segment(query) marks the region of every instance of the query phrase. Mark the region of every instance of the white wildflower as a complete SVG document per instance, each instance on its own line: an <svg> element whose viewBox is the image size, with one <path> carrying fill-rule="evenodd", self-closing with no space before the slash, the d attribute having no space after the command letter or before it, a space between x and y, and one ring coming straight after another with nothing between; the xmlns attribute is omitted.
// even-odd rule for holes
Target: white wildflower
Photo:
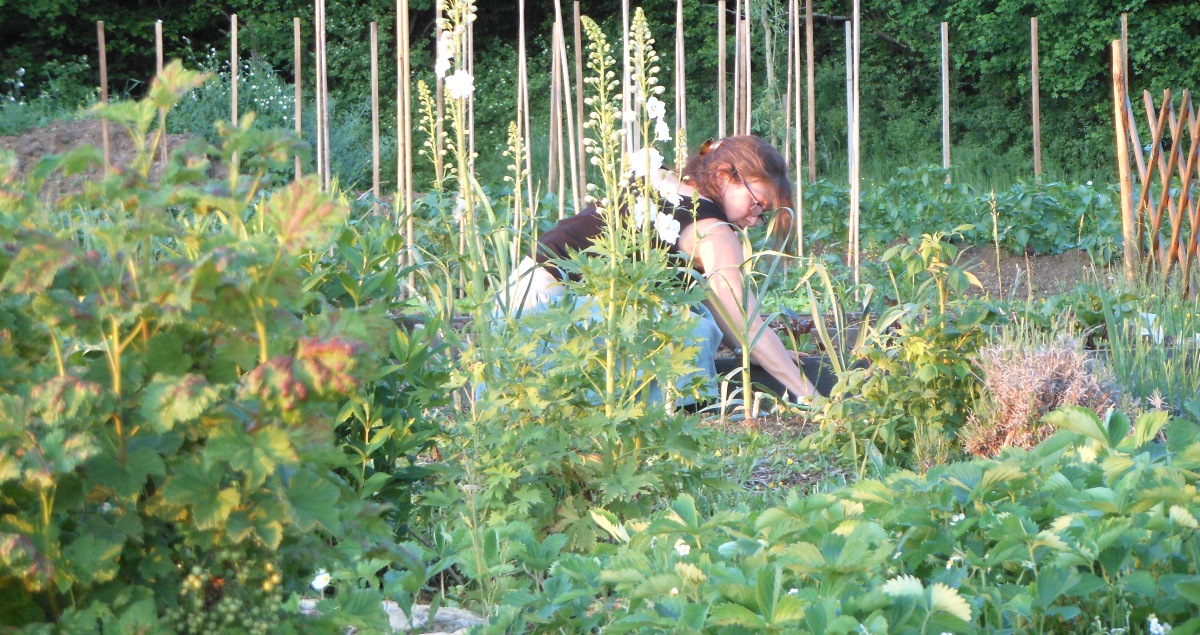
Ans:
<svg viewBox="0 0 1200 635"><path fill-rule="evenodd" d="M451 60L453 59L455 46L454 43L453 35L450 31L444 30L439 33L437 45L437 57L435 65L435 74L439 77L444 78L451 67Z"/></svg>
<svg viewBox="0 0 1200 635"><path fill-rule="evenodd" d="M959 522L965 519L965 513L959 513L961 514L956 514L951 517L950 521L950 525L953 526Z"/></svg>
<svg viewBox="0 0 1200 635"><path fill-rule="evenodd" d="M459 69L452 75L444 79L445 85L452 98L457 99L464 99L473 93L473 77L465 70Z"/></svg>
<svg viewBox="0 0 1200 635"><path fill-rule="evenodd" d="M787 591L788 595L797 595L798 593L798 589L796 588L791 588L788 592Z"/></svg>
<svg viewBox="0 0 1200 635"><path fill-rule="evenodd" d="M323 568L318 570L317 574L314 577L310 585L315 591L322 591L327 587L331 580L330 574Z"/></svg>
<svg viewBox="0 0 1200 635"><path fill-rule="evenodd" d="M670 127L660 118L655 125L655 137L657 141L671 141L671 134Z"/></svg>
<svg viewBox="0 0 1200 635"><path fill-rule="evenodd" d="M670 591L670 595L671 597L675 597L679 595L679 591L677 587L672 587Z"/></svg>
<svg viewBox="0 0 1200 635"><path fill-rule="evenodd" d="M637 114L631 109L626 109L623 113L622 118L624 123L631 123L636 122L637 118Z"/></svg>
<svg viewBox="0 0 1200 635"><path fill-rule="evenodd" d="M453 212L453 217L455 221L461 223L463 219L465 212L467 209L467 201L462 197L457 197L456 206Z"/></svg>
<svg viewBox="0 0 1200 635"><path fill-rule="evenodd" d="M26 71L23 67L21 67L17 69L16 73L17 77L22 77L24 76Z"/></svg>
<svg viewBox="0 0 1200 635"><path fill-rule="evenodd" d="M659 238L664 242L670 245L674 245L679 238L681 226L680 222L671 215L663 213L659 213L655 220L655 228Z"/></svg>
<svg viewBox="0 0 1200 635"><path fill-rule="evenodd" d="M948 560L946 564L946 569L951 569L956 562L961 562L961 557L957 555L952 555Z"/></svg>
<svg viewBox="0 0 1200 635"><path fill-rule="evenodd" d="M632 175L642 179L649 176L654 184L659 183L659 171L663 163L663 157L654 147L647 147L628 155L629 166Z"/></svg>
<svg viewBox="0 0 1200 635"><path fill-rule="evenodd" d="M1164 635L1172 631L1172 626L1168 623L1161 623L1155 615L1151 614L1148 618L1148 632L1151 635Z"/></svg>
<svg viewBox="0 0 1200 635"><path fill-rule="evenodd" d="M664 178L656 184L656 190L661 197L672 204L678 206L682 201L682 197L679 192L680 184L678 180L674 178Z"/></svg>
<svg viewBox="0 0 1200 635"><path fill-rule="evenodd" d="M643 196L638 196L633 205L632 212L635 226L640 227L642 226L650 210L650 201Z"/></svg>
<svg viewBox="0 0 1200 635"><path fill-rule="evenodd" d="M675 549L680 557L685 557L690 554L690 545L682 542L676 545Z"/></svg>
<svg viewBox="0 0 1200 635"><path fill-rule="evenodd" d="M1085 184L1088 186L1092 186L1093 184L1094 183L1090 180Z"/></svg>
<svg viewBox="0 0 1200 635"><path fill-rule="evenodd" d="M665 115L665 103L656 97L652 96L645 102L645 108L648 116L653 119L661 120Z"/></svg>

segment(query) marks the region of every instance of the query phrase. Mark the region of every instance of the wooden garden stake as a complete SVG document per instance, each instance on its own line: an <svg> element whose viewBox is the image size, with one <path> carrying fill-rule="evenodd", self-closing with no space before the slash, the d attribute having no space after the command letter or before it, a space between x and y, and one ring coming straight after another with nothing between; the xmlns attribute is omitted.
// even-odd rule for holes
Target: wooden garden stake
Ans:
<svg viewBox="0 0 1200 635"><path fill-rule="evenodd" d="M808 144L809 176L809 181L815 181L817 177L816 164L816 137L815 114L815 81L813 31L813 17L812 0L806 0L806 16L805 20L806 38L807 101Z"/></svg>
<svg viewBox="0 0 1200 635"><path fill-rule="evenodd" d="M238 123L238 40L238 20L236 14L231 14L231 42L230 57L231 79L231 123L236 127Z"/></svg>
<svg viewBox="0 0 1200 635"><path fill-rule="evenodd" d="M948 22L941 22L941 63L942 85L942 143L943 147L942 158L943 169L949 170L951 164L950 133L950 92L948 26ZM950 177L947 173L946 182L950 183Z"/></svg>
<svg viewBox="0 0 1200 635"><path fill-rule="evenodd" d="M1128 283L1134 284L1136 275L1135 267L1140 258L1131 201L1132 185L1129 167L1128 144L1126 129L1127 124L1131 125L1133 121L1126 121L1123 105L1126 98L1124 63L1120 41L1115 39L1112 43L1112 63L1114 102L1114 117L1117 146L1118 171L1121 195L1121 206L1122 228L1124 248L1123 252L1125 275Z"/></svg>
<svg viewBox="0 0 1200 635"><path fill-rule="evenodd" d="M534 217L535 210L533 197L531 157L530 152L531 142L529 107L529 97L525 27L525 0L519 0L518 41L519 51L517 120L519 132L525 152L525 178L527 213L528 219L533 229L533 238L530 245L530 257L536 256L536 223ZM514 234L519 241L524 220L522 210L518 209L514 211ZM520 183L513 186L520 187Z"/></svg>
<svg viewBox="0 0 1200 635"><path fill-rule="evenodd" d="M1042 172L1041 140L1040 123L1040 90L1039 67L1039 45L1038 20L1036 16L1031 18L1031 60L1032 122L1034 169L1035 177L1040 177Z"/></svg>
<svg viewBox="0 0 1200 635"><path fill-rule="evenodd" d="M750 60L750 0L746 0L746 14L742 21L743 38L742 43L743 49L742 60L746 66L745 71L742 75L742 83L745 93L742 102L742 111L746 119L745 124L742 128L742 134L750 134L750 114L754 109L751 105L751 94L752 76Z"/></svg>
<svg viewBox="0 0 1200 635"><path fill-rule="evenodd" d="M733 24L733 75L732 98L732 111L731 134L740 135L741 115L741 97L742 93L741 82L742 65L741 58L742 51L741 40L741 0L736 0Z"/></svg>
<svg viewBox="0 0 1200 635"><path fill-rule="evenodd" d="M323 140L324 153L323 157L324 161L323 171L325 188L329 190L331 183L331 160L330 123L331 119L329 101L327 51L327 17L325 0L319 0L321 12L321 39L320 44L321 60L320 69L322 98Z"/></svg>
<svg viewBox="0 0 1200 635"><path fill-rule="evenodd" d="M316 164L318 180L324 188L325 181L324 164L324 118L322 114L323 110L322 70L322 33L321 8L323 0L317 0L314 4L314 27L315 33L314 37L315 43L314 64L316 135Z"/></svg>
<svg viewBox="0 0 1200 635"><path fill-rule="evenodd" d="M796 187L796 194L793 202L794 216L796 223L796 255L804 257L803 230L803 184L802 167L803 163L801 119L800 46L800 39L798 19L797 15L797 23L792 36L793 40L792 47L795 53L793 60L794 72L794 95L795 137L794 160ZM792 15L798 14L799 0L793 0Z"/></svg>
<svg viewBox="0 0 1200 635"><path fill-rule="evenodd" d="M578 155L579 159L578 172L579 184L585 198L587 181L586 172L587 159L584 140L584 79L583 70L583 52L581 22L581 10L579 0L573 1L574 9L574 45L576 76L576 113L578 125L577 130ZM578 203L576 209L579 210Z"/></svg>
<svg viewBox="0 0 1200 635"><path fill-rule="evenodd" d="M549 132L548 165L547 189L554 192L557 196L559 219L565 218L565 209L563 181L561 177L564 162L562 155L563 141L561 115L562 93L561 74L562 70L558 53L560 31L557 21L552 30L551 50L552 54L551 94L549 124L550 128Z"/></svg>
<svg viewBox="0 0 1200 635"><path fill-rule="evenodd" d="M581 197L580 182L578 178L578 166L582 161L582 146L576 144L576 131L574 117L571 106L571 86L568 60L560 6L558 0L555 1L556 18L555 27L558 44L555 54L560 60L559 66L562 74L561 86L562 108L566 123L567 155L570 165L570 176L573 207L577 214L581 207ZM565 182L567 173L560 159L560 172ZM576 77L578 83L582 83L582 75ZM560 211L563 204L560 202ZM560 195L560 200L565 197Z"/></svg>
<svg viewBox="0 0 1200 635"><path fill-rule="evenodd" d="M681 172L686 153L686 126L686 62L684 42L685 34L683 20L683 0L677 0L676 9L675 76L676 80L675 87L676 100L675 109L675 121L676 137L682 144L677 143L676 148L683 148L684 152L677 152L675 158L677 170Z"/></svg>
<svg viewBox="0 0 1200 635"><path fill-rule="evenodd" d="M379 110L379 87L377 23L373 21L369 24L370 32L370 56L372 130L372 143L373 177L372 194L376 201L373 205L374 209L378 212L378 201L381 195L380 182L380 133Z"/></svg>
<svg viewBox="0 0 1200 635"><path fill-rule="evenodd" d="M159 117L160 143L160 161L165 171L168 158L166 119L166 110L160 107L158 111ZM162 34L162 20L156 20L155 25L156 67L156 76L161 77L163 72L164 62L163 37Z"/></svg>
<svg viewBox="0 0 1200 635"><path fill-rule="evenodd" d="M409 268L408 279L408 294L415 286L415 268L414 231L412 167L413 168L411 126L411 74L409 50L408 0L397 0L396 6L397 78L397 190L395 204L397 225L404 221L406 264Z"/></svg>
<svg viewBox="0 0 1200 635"><path fill-rule="evenodd" d="M718 139L725 137L727 116L726 111L727 92L726 81L726 55L726 0L719 0L718 5L718 125Z"/></svg>
<svg viewBox="0 0 1200 635"><path fill-rule="evenodd" d="M1123 12L1120 17L1120 36L1122 55L1124 66L1123 70L1127 81L1129 76L1129 57L1128 34L1128 14Z"/></svg>
<svg viewBox="0 0 1200 635"><path fill-rule="evenodd" d="M798 52L794 46L796 39L797 19L796 10L796 0L789 0L787 11L788 22L786 52L786 71L784 113L785 117L784 128L784 150L783 155L785 159L791 155L791 137L788 133L791 129L791 118L792 110L791 103L794 95L793 84L794 79L799 79L793 77L793 70ZM800 122L797 120L797 128Z"/></svg>
<svg viewBox="0 0 1200 635"><path fill-rule="evenodd" d="M302 138L302 99L303 93L302 89L301 62L301 29L299 17L293 17L294 60L294 129L297 139ZM295 176L297 180L302 176L302 169L300 156L298 151L294 160Z"/></svg>
<svg viewBox="0 0 1200 635"><path fill-rule="evenodd" d="M860 179L861 154L859 129L860 121L859 99L860 61L860 0L853 1L852 55L852 87L850 103L851 107L851 144L853 160L850 166L850 187L852 259L851 258L854 273L854 284L858 285L860 281L860 200L861 194Z"/></svg>
<svg viewBox="0 0 1200 635"><path fill-rule="evenodd" d="M105 33L103 21L97 21L98 46L100 75L100 93L101 103L107 107L108 101L108 90ZM109 169L111 165L111 155L108 118L106 116L101 119L102 147L105 170Z"/></svg>
<svg viewBox="0 0 1200 635"><path fill-rule="evenodd" d="M468 151L467 160L470 173L474 176L475 158L474 109L475 101L475 94L472 90L467 99L467 127ZM467 25L465 51L464 58L466 62L468 73L475 78L473 36L475 21L470 21Z"/></svg>

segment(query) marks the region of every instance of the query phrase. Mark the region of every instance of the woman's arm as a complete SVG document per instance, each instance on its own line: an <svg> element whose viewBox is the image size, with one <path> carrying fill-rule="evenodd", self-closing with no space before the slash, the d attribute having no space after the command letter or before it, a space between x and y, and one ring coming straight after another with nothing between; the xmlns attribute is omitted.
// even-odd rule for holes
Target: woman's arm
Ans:
<svg viewBox="0 0 1200 635"><path fill-rule="evenodd" d="M794 356L786 348L775 332L767 326L758 311L758 302L753 292L745 288L742 267L745 261L742 244L738 234L725 223L712 219L704 219L693 224L680 236L680 248L694 256L708 277L710 292L710 305L727 342L740 341L742 335L747 336L751 361L766 370L781 383L793 396L804 397L817 395L816 390L799 369Z"/></svg>

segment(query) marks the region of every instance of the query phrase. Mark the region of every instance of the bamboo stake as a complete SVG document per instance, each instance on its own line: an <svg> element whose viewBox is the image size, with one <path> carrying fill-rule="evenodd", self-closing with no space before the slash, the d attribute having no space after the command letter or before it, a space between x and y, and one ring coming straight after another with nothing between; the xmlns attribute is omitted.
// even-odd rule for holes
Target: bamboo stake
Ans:
<svg viewBox="0 0 1200 635"><path fill-rule="evenodd" d="M168 156L166 120L166 110L160 107L158 111L159 116L160 144L160 161L165 171ZM156 69L156 76L161 77L164 66L164 57L162 27L162 20L156 20L155 25Z"/></svg>
<svg viewBox="0 0 1200 635"><path fill-rule="evenodd" d="M324 137L323 130L325 121L322 115L323 104L322 75L321 71L322 43L321 8L323 0L317 0L314 4L314 38L315 42L314 63L315 108L316 126L316 171L319 182L323 188L325 183L324 164Z"/></svg>
<svg viewBox="0 0 1200 635"><path fill-rule="evenodd" d="M817 177L816 158L815 93L815 86L813 16L812 0L806 0L806 53L807 87L808 144L809 176L810 182L815 181Z"/></svg>
<svg viewBox="0 0 1200 635"><path fill-rule="evenodd" d="M414 245L415 224L413 211L413 161L411 113L411 64L409 48L409 9L408 0L397 0L396 8L397 18L397 63L398 67L397 96L397 124L398 146L396 220L398 225L404 220L405 250L406 256L405 263L409 269L408 278L408 293L412 293L415 288L415 269L416 257ZM403 217L400 210L401 196L403 200Z"/></svg>
<svg viewBox="0 0 1200 635"><path fill-rule="evenodd" d="M742 69L742 63L741 58L742 54L741 5L742 0L734 0L736 4L733 23L734 39L733 66L733 84L732 91L733 95L731 132L734 136L741 134L741 105L742 89L741 85Z"/></svg>
<svg viewBox="0 0 1200 635"><path fill-rule="evenodd" d="M555 54L561 59L559 65L562 72L562 109L566 122L566 136L568 143L567 155L570 165L570 175L573 209L577 214L580 210L581 197L580 182L577 177L578 173L578 166L582 161L582 146L576 144L576 131L574 117L571 106L571 85L564 30L562 26L561 6L557 0L555 4L556 16L556 33L559 46ZM560 166L565 180L567 172L560 162ZM582 76L577 76L577 82L582 83ZM560 195L560 200L565 197Z"/></svg>
<svg viewBox="0 0 1200 635"><path fill-rule="evenodd" d="M634 108L634 99L632 81L630 38L631 29L630 22L630 5L629 0L622 0L622 35L624 60L623 65L622 100L622 112L628 112ZM626 131L625 140L625 152L630 154L640 146L640 132L633 118L625 120L624 127Z"/></svg>
<svg viewBox="0 0 1200 635"><path fill-rule="evenodd" d="M683 146L684 152L676 153L675 161L677 171L681 173L685 157L679 155L686 155L686 95L686 62L684 42L685 36L683 21L683 0L677 0L676 6L675 79L675 94L676 98L675 111L675 124L676 138L685 142ZM677 148L682 146L677 143Z"/></svg>
<svg viewBox="0 0 1200 635"><path fill-rule="evenodd" d="M293 17L294 59L294 129L297 139L302 138L302 99L303 93L302 89L301 62L301 29L299 17ZM299 180L302 174L301 158L297 151L294 161L295 179Z"/></svg>
<svg viewBox="0 0 1200 635"><path fill-rule="evenodd" d="M951 163L950 132L950 89L949 66L949 47L948 22L941 22L941 61L942 83L942 143L943 147L942 158L943 169L949 170ZM950 183L950 175L946 174L946 182Z"/></svg>
<svg viewBox="0 0 1200 635"><path fill-rule="evenodd" d="M860 283L860 259L861 255L860 234L860 210L861 188L860 176L861 168L860 125L861 120L860 103L860 56L861 34L861 15L860 0L854 0L853 29L853 134L854 156L851 203L853 207L854 231L854 282L856 286Z"/></svg>
<svg viewBox="0 0 1200 635"><path fill-rule="evenodd" d="M794 165L796 172L795 177L797 190L793 206L796 223L796 254L804 258L804 242L803 216L804 212L803 195L804 182L802 174L803 164L801 117L800 49L800 37L798 20L799 0L793 0L792 14L796 16L797 25L793 32L794 68L794 99L793 103L795 120L795 131Z"/></svg>
<svg viewBox="0 0 1200 635"><path fill-rule="evenodd" d="M1031 54L1032 70L1031 74L1032 84L1032 112L1034 167L1035 178L1040 178L1042 171L1041 136L1040 125L1040 79L1038 17L1031 17Z"/></svg>
<svg viewBox="0 0 1200 635"><path fill-rule="evenodd" d="M527 217L534 230L529 252L531 257L536 256L536 224L534 216L535 209L533 199L530 122L529 111L529 97L525 27L525 0L519 0L518 40L519 52L517 116L518 129L525 149L525 174L526 202L528 209ZM514 235L520 237L524 221L522 210L516 209L514 213ZM518 183L513 187L520 187Z"/></svg>
<svg viewBox="0 0 1200 635"><path fill-rule="evenodd" d="M238 55L238 20L236 14L231 14L231 42L230 57L231 79L231 122L236 128L239 119L238 112L238 66L239 62Z"/></svg>
<svg viewBox="0 0 1200 635"><path fill-rule="evenodd" d="M558 206L559 220L565 219L565 204L563 200L564 190L561 175L563 166L562 147L561 105L562 101L561 68L558 52L559 42L559 30L557 22L552 30L551 53L552 51L551 92L549 123L549 136L547 189L556 193Z"/></svg>
<svg viewBox="0 0 1200 635"><path fill-rule="evenodd" d="M745 91L745 97L742 103L742 109L746 119L745 125L742 129L742 134L750 134L750 114L754 108L751 102L751 87L755 83L751 81L754 76L750 59L751 46L750 45L750 0L746 0L746 14L742 28L744 32L744 37L741 45L745 47L745 52L742 56L746 66L745 74L743 74L742 81Z"/></svg>
<svg viewBox="0 0 1200 635"><path fill-rule="evenodd" d="M323 127L325 153L324 154L324 168L325 188L329 189L331 185L331 138L330 123L331 119L329 99L328 74L326 4L325 0L320 0L321 10L321 66L320 71L322 79Z"/></svg>
<svg viewBox="0 0 1200 635"><path fill-rule="evenodd" d="M726 81L726 37L726 0L719 0L718 5L718 131L717 135L718 139L725 137L727 116L726 111L727 92Z"/></svg>
<svg viewBox="0 0 1200 635"><path fill-rule="evenodd" d="M1121 197L1122 230L1124 246L1123 252L1125 275L1128 283L1134 284L1136 275L1135 267L1140 258L1131 203L1132 185L1130 176L1126 126L1127 122L1124 116L1122 105L1126 95L1124 64L1120 42L1116 39L1112 44L1112 64L1114 99L1114 117L1117 146L1118 169Z"/></svg>
<svg viewBox="0 0 1200 635"><path fill-rule="evenodd" d="M108 91L105 32L103 21L97 21L97 29L100 75L100 94L101 102L105 107L108 103ZM111 154L108 117L106 116L101 119L102 147L105 172L111 167Z"/></svg>
<svg viewBox="0 0 1200 635"><path fill-rule="evenodd" d="M578 154L579 160L578 171L580 187L585 199L587 178L586 173L587 160L584 139L584 94L583 55L580 1L576 0L573 2L574 8L574 45L576 76L576 112L578 124L577 131ZM577 202L577 210L580 209Z"/></svg>
<svg viewBox="0 0 1200 635"><path fill-rule="evenodd" d="M789 0L787 11L788 23L786 49L786 72L784 110L785 119L784 126L784 150L783 154L785 158L791 156L791 121L793 90L793 83L794 79L793 74L796 56L798 52L795 47L797 24L796 0ZM797 119L797 128L800 123ZM768 64L769 68L773 64Z"/></svg>
<svg viewBox="0 0 1200 635"><path fill-rule="evenodd" d="M470 173L474 176L475 170L475 136L474 131L475 93L473 90L467 97L468 164ZM464 58L466 62L468 73L475 78L473 36L475 23L473 19L467 24L466 39L466 48Z"/></svg>
<svg viewBox="0 0 1200 635"><path fill-rule="evenodd" d="M370 56L372 131L372 143L373 177L372 194L376 201L372 206L378 212L378 201L381 195L380 180L380 133L379 110L379 84L377 23L373 21L369 24L370 32Z"/></svg>
<svg viewBox="0 0 1200 635"><path fill-rule="evenodd" d="M853 266L855 253L856 223L854 199L854 187L853 178L855 157L854 153L853 132L854 101L853 90L853 49L852 20L844 22L845 34L846 58L846 114L847 136L847 178L850 197L850 203L847 244L847 263Z"/></svg>

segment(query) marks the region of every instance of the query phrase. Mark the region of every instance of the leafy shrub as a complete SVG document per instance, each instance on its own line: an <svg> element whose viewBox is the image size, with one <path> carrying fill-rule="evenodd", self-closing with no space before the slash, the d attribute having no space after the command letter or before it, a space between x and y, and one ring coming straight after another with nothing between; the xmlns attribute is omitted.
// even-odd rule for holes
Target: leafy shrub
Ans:
<svg viewBox="0 0 1200 635"><path fill-rule="evenodd" d="M302 263L325 251L347 216L347 203L306 179L269 192L257 188L288 163L293 147L278 133L225 129L223 146L206 152L227 162L235 151L247 173L209 181L206 155L175 155L160 182L148 180L151 146L126 169L111 172L56 208L44 207L37 194L41 181L59 171L67 175L98 165L98 152L88 147L44 165L29 183L0 172L0 201L0 356L0 510L0 585L6 597L0 622L8 625L57 624L67 631L284 632L349 625L381 629L378 570L392 562L407 503L403 462L423 443L420 404L429 395L428 374L403 375L412 359L424 366L427 344L399 336L381 304L341 310L306 288ZM129 125L134 138L144 138L160 107L168 107L203 79L173 64L142 103L115 103L97 114ZM325 618L307 619L283 608L305 590L318 565L334 571L339 601L321 603ZM389 353L402 364L384 368Z"/></svg>

